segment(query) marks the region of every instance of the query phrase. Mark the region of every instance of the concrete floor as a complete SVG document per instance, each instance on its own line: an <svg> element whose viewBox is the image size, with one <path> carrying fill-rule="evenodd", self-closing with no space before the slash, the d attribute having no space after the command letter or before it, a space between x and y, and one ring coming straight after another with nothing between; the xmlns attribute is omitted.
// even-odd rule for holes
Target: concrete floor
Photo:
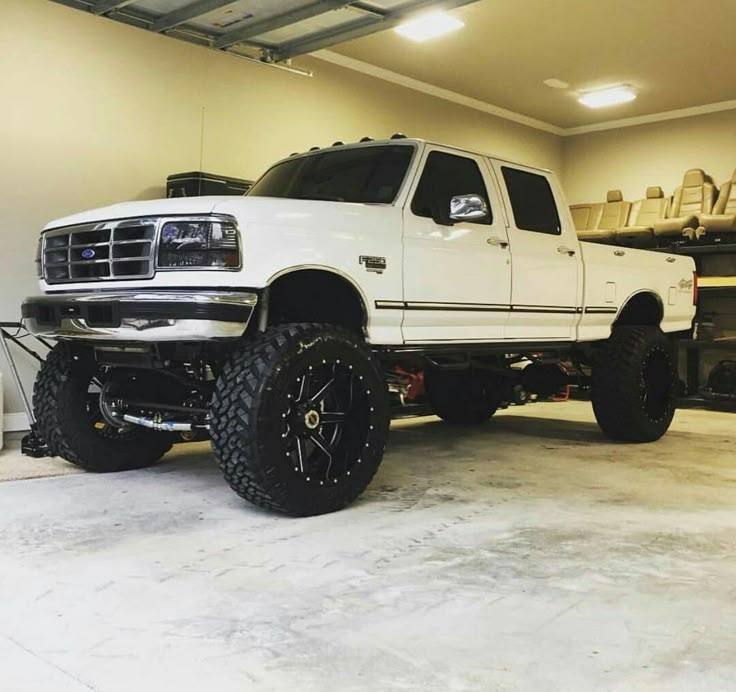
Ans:
<svg viewBox="0 0 736 692"><path fill-rule="evenodd" d="M384 464L371 488L355 506L339 514L300 520L271 515L245 504L226 487L205 446L183 447L156 468L110 476L83 474L0 483L0 590L0 688L5 692L18 690L123 692L157 690L273 691L380 690L719 690L736 688L736 466L733 415L682 410L670 434L658 444L643 446L610 445L600 436L587 405L573 402L530 406L501 413L487 425L466 431L427 418L394 423ZM13 453L1 453L0 469L18 462Z"/></svg>

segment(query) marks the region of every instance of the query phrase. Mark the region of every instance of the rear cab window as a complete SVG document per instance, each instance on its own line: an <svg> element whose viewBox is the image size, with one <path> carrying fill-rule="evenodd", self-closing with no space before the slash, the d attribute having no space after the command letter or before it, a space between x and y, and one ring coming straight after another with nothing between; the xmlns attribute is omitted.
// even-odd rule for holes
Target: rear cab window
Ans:
<svg viewBox="0 0 736 692"><path fill-rule="evenodd" d="M556 203L549 181L545 176L516 168L502 165L501 169L517 229L551 235L561 235L562 228Z"/></svg>

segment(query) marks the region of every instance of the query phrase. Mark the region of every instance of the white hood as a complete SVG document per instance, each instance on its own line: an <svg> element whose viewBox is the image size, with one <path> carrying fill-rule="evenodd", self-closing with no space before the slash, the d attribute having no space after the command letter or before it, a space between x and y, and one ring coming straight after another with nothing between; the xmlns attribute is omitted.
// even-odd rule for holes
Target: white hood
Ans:
<svg viewBox="0 0 736 692"><path fill-rule="evenodd" d="M78 224L91 223L138 217L217 213L235 216L241 223L246 220L275 224L284 228L307 223L311 220L318 225L333 224L344 225L346 220L353 220L365 214L373 215L384 206L349 203L281 198L233 196L211 196L204 197L171 198L120 203L87 211L52 221L45 226L44 231Z"/></svg>
<svg viewBox="0 0 736 692"><path fill-rule="evenodd" d="M219 203L240 198L231 196L205 196L197 197L168 198L142 201L125 202L86 211L52 221L45 226L44 230L72 225L134 217L188 214L210 214Z"/></svg>

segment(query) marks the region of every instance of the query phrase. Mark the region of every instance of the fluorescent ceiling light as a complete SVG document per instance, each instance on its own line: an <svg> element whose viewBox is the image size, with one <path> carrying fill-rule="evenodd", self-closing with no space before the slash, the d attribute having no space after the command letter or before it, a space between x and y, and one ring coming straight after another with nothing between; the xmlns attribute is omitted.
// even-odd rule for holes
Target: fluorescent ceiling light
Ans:
<svg viewBox="0 0 736 692"><path fill-rule="evenodd" d="M637 95L634 89L629 86L621 85L583 93L577 100L582 104L591 108L599 108L629 102L636 99Z"/></svg>
<svg viewBox="0 0 736 692"><path fill-rule="evenodd" d="M465 25L462 21L446 13L440 12L434 12L413 19L401 24L394 29L395 32L405 37L418 42L427 40L461 28Z"/></svg>

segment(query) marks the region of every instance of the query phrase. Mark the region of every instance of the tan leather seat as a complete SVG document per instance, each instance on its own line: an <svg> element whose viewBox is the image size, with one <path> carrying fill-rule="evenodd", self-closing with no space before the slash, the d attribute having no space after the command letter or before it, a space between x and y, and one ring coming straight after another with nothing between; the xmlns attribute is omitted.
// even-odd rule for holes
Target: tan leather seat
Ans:
<svg viewBox="0 0 736 692"><path fill-rule="evenodd" d="M667 218L654 224L654 232L656 236L681 236L686 228L694 229L698 227L700 215L712 213L715 191L715 187L709 177L700 169L690 169L685 173L682 185L675 190Z"/></svg>
<svg viewBox="0 0 736 692"><path fill-rule="evenodd" d="M706 234L731 233L736 232L736 170L735 170L730 181L725 182L722 186L713 210L712 214L704 214L700 216L700 225Z"/></svg>
<svg viewBox="0 0 736 692"><path fill-rule="evenodd" d="M593 212L593 208L597 206L599 209L598 213L600 216L600 212L603 208L602 204L597 205L593 204L570 204L570 213L572 216L572 221L575 225L575 231L583 231L588 230L591 226L591 219Z"/></svg>
<svg viewBox="0 0 736 692"><path fill-rule="evenodd" d="M615 243L616 237L616 229L627 224L632 203L623 201L623 196L621 190L612 190L607 193L607 202L602 207L600 218L595 228L576 232L581 241L605 243Z"/></svg>
<svg viewBox="0 0 736 692"><path fill-rule="evenodd" d="M581 231L595 229L599 223L603 208L603 203L592 203L588 204L571 205L570 210L576 230Z"/></svg>
<svg viewBox="0 0 736 692"><path fill-rule="evenodd" d="M621 245L636 247L650 247L656 244L654 229L655 224L665 219L669 201L664 195L662 187L647 187L645 199L634 202L630 215L631 225L619 228L616 233L616 241Z"/></svg>

